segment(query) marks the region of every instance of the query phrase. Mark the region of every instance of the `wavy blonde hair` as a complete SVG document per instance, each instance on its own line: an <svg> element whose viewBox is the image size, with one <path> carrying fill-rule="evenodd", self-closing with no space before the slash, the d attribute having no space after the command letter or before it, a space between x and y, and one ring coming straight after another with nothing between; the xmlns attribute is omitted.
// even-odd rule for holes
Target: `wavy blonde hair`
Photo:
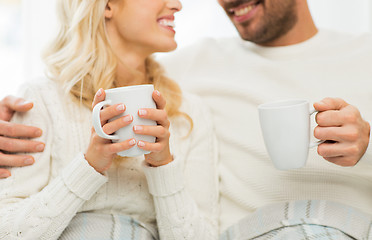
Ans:
<svg viewBox="0 0 372 240"><path fill-rule="evenodd" d="M79 100L85 105L90 108L95 94L100 88L106 89L117 87L115 80L118 62L117 58L112 49L106 31L104 13L108 0L59 0L57 4L58 11L58 15L61 25L58 34L45 51L43 57L47 67L47 74L50 79L58 82L62 85L66 92L71 94L74 99ZM151 56L146 59L146 83L154 84L154 88L161 92L167 101L166 110L169 117L181 115L187 118L190 123L192 129L193 124L191 118L186 114L179 111L182 101L182 93L177 83L165 76L162 68ZM136 76L141 75L133 69L128 69Z"/></svg>

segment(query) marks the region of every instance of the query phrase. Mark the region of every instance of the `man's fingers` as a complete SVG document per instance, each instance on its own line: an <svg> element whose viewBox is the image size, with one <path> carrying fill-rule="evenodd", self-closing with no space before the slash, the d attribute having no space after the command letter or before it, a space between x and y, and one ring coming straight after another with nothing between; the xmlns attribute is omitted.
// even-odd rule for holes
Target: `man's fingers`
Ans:
<svg viewBox="0 0 372 240"><path fill-rule="evenodd" d="M326 98L318 102L314 103L314 108L319 112L331 110L340 110L350 104L347 103L343 100L339 98Z"/></svg>
<svg viewBox="0 0 372 240"><path fill-rule="evenodd" d="M327 142L320 144L317 149L318 154L323 157L326 158L331 158L340 157L344 156L346 152L344 151L343 147L340 143L334 142L336 143L330 143Z"/></svg>
<svg viewBox="0 0 372 240"><path fill-rule="evenodd" d="M5 121L0 120L0 135L11 137L31 138L33 138L40 137L42 134L42 130L36 127L19 124L12 123Z"/></svg>
<svg viewBox="0 0 372 240"><path fill-rule="evenodd" d="M338 142L342 141L353 142L358 140L361 136L359 132L355 129L351 127L321 127L317 126L314 130L314 134L315 138L322 140L327 140L338 141Z"/></svg>
<svg viewBox="0 0 372 240"><path fill-rule="evenodd" d="M18 112L25 112L29 110L33 107L33 103L25 100L26 99L16 97L14 96L7 96L2 101L5 106L11 110Z"/></svg>
<svg viewBox="0 0 372 240"><path fill-rule="evenodd" d="M13 167L19 167L31 165L34 163L34 159L32 156L24 155L20 155L8 154L0 153L0 166Z"/></svg>
<svg viewBox="0 0 372 240"><path fill-rule="evenodd" d="M337 165L344 167L350 167L354 166L359 162L354 160L356 159L354 159L350 157L340 156L342 157L335 157L323 158L326 160Z"/></svg>
<svg viewBox="0 0 372 240"><path fill-rule="evenodd" d="M326 111L320 112L316 114L316 121L319 126L325 127L329 127L333 126L334 127L341 126L346 122L342 121L344 120L343 115L340 111L334 110L330 110Z"/></svg>
<svg viewBox="0 0 372 240"><path fill-rule="evenodd" d="M1 151L12 152L39 152L43 151L45 146L44 143L30 140L18 139L14 139L0 136L0 149Z"/></svg>
<svg viewBox="0 0 372 240"><path fill-rule="evenodd" d="M0 179L7 178L11 176L11 174L9 170L0 168Z"/></svg>

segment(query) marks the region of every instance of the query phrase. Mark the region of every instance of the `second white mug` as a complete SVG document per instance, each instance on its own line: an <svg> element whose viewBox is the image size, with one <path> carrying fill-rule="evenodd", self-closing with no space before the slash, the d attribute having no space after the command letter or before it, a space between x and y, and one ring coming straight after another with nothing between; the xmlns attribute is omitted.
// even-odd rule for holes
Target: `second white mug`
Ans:
<svg viewBox="0 0 372 240"><path fill-rule="evenodd" d="M316 112L314 108L310 108L308 100L297 99L295 100L285 100L262 104L258 106L261 128L266 148L273 163L277 169L284 170L299 168L304 167L307 161L309 148L316 146L324 141L321 141L310 143L310 116Z"/></svg>

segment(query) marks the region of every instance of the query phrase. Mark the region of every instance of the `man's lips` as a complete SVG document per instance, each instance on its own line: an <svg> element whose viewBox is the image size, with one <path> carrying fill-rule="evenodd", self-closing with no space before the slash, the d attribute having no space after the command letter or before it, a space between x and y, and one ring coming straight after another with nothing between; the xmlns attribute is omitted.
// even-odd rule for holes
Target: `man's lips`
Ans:
<svg viewBox="0 0 372 240"><path fill-rule="evenodd" d="M232 7L228 7L226 8L229 15L233 18L235 22L239 22L237 23L243 22L251 18L253 15L258 6L261 2L262 1L256 0L257 1L252 1L245 3L243 3L237 6Z"/></svg>

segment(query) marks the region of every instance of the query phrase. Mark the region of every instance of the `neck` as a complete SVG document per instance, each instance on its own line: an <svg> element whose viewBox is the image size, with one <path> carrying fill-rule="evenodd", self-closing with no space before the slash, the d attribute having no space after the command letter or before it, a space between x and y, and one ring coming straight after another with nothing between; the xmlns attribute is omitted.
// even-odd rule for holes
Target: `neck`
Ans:
<svg viewBox="0 0 372 240"><path fill-rule="evenodd" d="M116 57L118 62L116 72L116 78L115 82L118 87L122 86L137 85L141 84L146 83L146 58L151 55L150 49L146 49L137 44L132 42L128 40L124 40L120 35L115 27L110 23L112 22L106 21L107 32L110 40L111 46Z"/></svg>
<svg viewBox="0 0 372 240"><path fill-rule="evenodd" d="M315 36L318 31L312 18L308 5L306 1L300 0L302 1L297 1L297 22L293 28L284 35L279 38L267 43L261 45L263 46L275 47L280 46L287 46L297 44L305 41Z"/></svg>
<svg viewBox="0 0 372 240"><path fill-rule="evenodd" d="M128 54L124 55L118 56L118 62L116 74L116 82L117 86L122 86L137 85L142 84L146 82L146 71L145 58L140 58L136 55L133 55Z"/></svg>

